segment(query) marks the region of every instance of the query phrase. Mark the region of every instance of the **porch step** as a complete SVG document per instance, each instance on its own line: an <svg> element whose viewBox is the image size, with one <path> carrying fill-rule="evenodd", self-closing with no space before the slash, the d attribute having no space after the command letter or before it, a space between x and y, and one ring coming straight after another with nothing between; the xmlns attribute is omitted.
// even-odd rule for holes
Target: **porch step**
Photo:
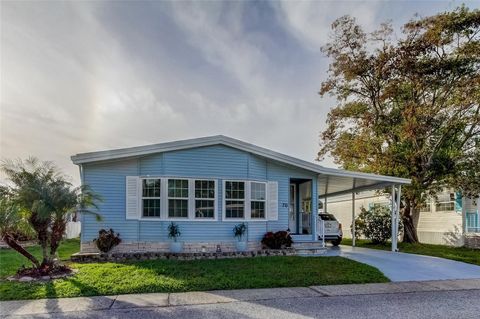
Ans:
<svg viewBox="0 0 480 319"><path fill-rule="evenodd" d="M323 242L321 241L317 241L311 242L313 241L306 242L308 241L302 242L295 241L292 243L292 247L296 249L323 249Z"/></svg>
<svg viewBox="0 0 480 319"><path fill-rule="evenodd" d="M295 249L297 257L298 256L319 256L324 255L327 251L326 247L323 247L323 246L321 241L317 241L315 242L294 242L291 246Z"/></svg>

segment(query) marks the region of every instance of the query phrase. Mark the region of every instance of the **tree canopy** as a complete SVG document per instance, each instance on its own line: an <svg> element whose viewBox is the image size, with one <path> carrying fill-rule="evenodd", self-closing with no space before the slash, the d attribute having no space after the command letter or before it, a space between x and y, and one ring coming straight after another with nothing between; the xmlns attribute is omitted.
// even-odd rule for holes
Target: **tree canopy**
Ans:
<svg viewBox="0 0 480 319"><path fill-rule="evenodd" d="M327 117L327 127L321 134L319 159L329 154L346 169L411 178L412 184L404 188L402 213L405 229L405 241L417 242L416 227L419 207L429 195L433 195L443 187L450 186L462 189L466 195L479 194L480 145L480 12L463 6L453 11L422 18L417 16L404 25L401 36L395 34L390 24L384 23L374 32L366 33L352 17L345 16L338 19L332 24L333 33L331 42L321 49L331 60L328 79L321 84L320 96L333 95L339 103L332 107Z"/></svg>

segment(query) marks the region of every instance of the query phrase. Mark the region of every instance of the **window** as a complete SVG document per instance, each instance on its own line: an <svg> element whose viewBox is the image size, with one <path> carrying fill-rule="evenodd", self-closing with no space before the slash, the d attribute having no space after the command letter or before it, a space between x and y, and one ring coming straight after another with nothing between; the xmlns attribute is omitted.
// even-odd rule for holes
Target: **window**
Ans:
<svg viewBox="0 0 480 319"><path fill-rule="evenodd" d="M188 201L189 193L188 184L188 180L184 179L168 179L168 218L188 218Z"/></svg>
<svg viewBox="0 0 480 319"><path fill-rule="evenodd" d="M420 207L420 212L431 212L431 204L429 203L424 203L426 204L422 204Z"/></svg>
<svg viewBox="0 0 480 319"><path fill-rule="evenodd" d="M250 199L251 199L250 203L251 207L251 219L261 219L265 218L265 213L266 191L266 184L257 182L251 182L251 195Z"/></svg>
<svg viewBox="0 0 480 319"><path fill-rule="evenodd" d="M239 181L225 181L225 218L239 218L243 219L245 214L245 182Z"/></svg>
<svg viewBox="0 0 480 319"><path fill-rule="evenodd" d="M160 190L161 184L160 179L143 179L142 184L142 217L160 217L160 196L161 192Z"/></svg>
<svg viewBox="0 0 480 319"><path fill-rule="evenodd" d="M439 202L437 203L436 204L436 211L453 211L455 208L455 203L453 202Z"/></svg>
<svg viewBox="0 0 480 319"><path fill-rule="evenodd" d="M195 218L201 219L202 218L214 218L215 204L215 181L211 180L195 180Z"/></svg>

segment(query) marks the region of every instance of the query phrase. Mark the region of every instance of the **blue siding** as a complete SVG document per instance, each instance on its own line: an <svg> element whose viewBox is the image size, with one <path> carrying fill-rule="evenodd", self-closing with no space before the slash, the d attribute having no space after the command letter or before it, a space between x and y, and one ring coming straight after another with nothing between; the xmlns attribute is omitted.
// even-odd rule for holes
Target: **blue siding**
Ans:
<svg viewBox="0 0 480 319"><path fill-rule="evenodd" d="M179 176L206 177L214 176L217 177L246 177L248 173L248 154L239 150L223 146L213 146L197 148L164 153L165 174Z"/></svg>
<svg viewBox="0 0 480 319"><path fill-rule="evenodd" d="M163 175L164 173L164 154L161 153L140 158L139 161L140 165L139 170L140 168L140 175Z"/></svg>
<svg viewBox="0 0 480 319"><path fill-rule="evenodd" d="M99 205L99 212L102 216L103 220L98 223L93 215L85 215L83 219L82 228L82 241L89 241L96 237L100 228L112 228L121 234L122 239L129 241L136 241L138 233L138 221L125 219L125 196L126 192L125 185L125 176L132 175L137 175L139 171L137 160L125 160L106 163L84 165L84 182L88 185L97 193L101 195L102 201Z"/></svg>
<svg viewBox="0 0 480 319"><path fill-rule="evenodd" d="M99 210L103 217L103 222L96 222L92 216L85 216L82 226L82 241L89 241L96 237L99 228L112 228L119 233L125 242L134 241L166 241L169 221L125 220L125 176L136 175L199 177L210 177L218 179L218 221L178 221L182 234L181 241L224 241L233 240L233 227L239 222L227 221L221 221L222 204L222 179L227 178L277 181L279 189L279 221L261 221L249 222L248 229L248 239L252 241L261 239L266 231L286 230L288 226L288 207L290 178L305 178L313 180L313 207L316 207L316 174L293 167L281 164L229 147L219 145L168 152L138 158L84 165L84 182L89 185L104 198Z"/></svg>
<svg viewBox="0 0 480 319"><path fill-rule="evenodd" d="M251 179L267 180L267 163L266 159L254 155L250 155L249 157L248 164L248 177Z"/></svg>

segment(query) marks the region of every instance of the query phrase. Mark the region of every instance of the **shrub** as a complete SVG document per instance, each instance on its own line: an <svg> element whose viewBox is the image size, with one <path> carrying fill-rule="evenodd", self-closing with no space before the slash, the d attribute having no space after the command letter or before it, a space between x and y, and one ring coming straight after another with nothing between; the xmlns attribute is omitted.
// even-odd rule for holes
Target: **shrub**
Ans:
<svg viewBox="0 0 480 319"><path fill-rule="evenodd" d="M177 240L177 236L178 238L181 234L178 224L171 222L168 227L168 237L173 239L176 243Z"/></svg>
<svg viewBox="0 0 480 319"><path fill-rule="evenodd" d="M104 229L99 230L99 234L98 238L94 239L94 241L99 250L105 253L109 252L113 248L121 243L120 234L114 232L113 229L109 229L108 231Z"/></svg>
<svg viewBox="0 0 480 319"><path fill-rule="evenodd" d="M271 232L267 232L264 236L261 242L265 246L271 249L280 249L286 247L290 247L292 243L292 239L288 231L279 231L275 233Z"/></svg>
<svg viewBox="0 0 480 319"><path fill-rule="evenodd" d="M386 242L391 238L391 212L389 208L384 206L379 206L377 207L372 207L369 211L362 207L361 212L355 221L356 229L357 236L363 236L371 241L376 244L382 244ZM400 219L399 224L399 232L401 232L403 226Z"/></svg>

